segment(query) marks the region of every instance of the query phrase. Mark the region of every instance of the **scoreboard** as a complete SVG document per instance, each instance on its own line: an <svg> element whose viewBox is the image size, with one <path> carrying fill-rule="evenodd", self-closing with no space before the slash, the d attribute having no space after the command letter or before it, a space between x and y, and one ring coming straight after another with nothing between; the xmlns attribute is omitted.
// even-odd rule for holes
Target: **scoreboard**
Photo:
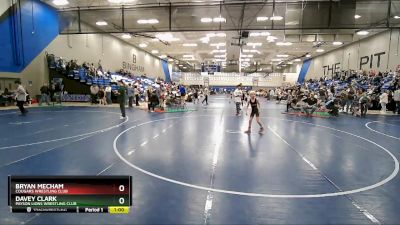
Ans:
<svg viewBox="0 0 400 225"><path fill-rule="evenodd" d="M131 184L132 178L129 176L8 176L8 203L12 213L129 213L130 206L132 205L132 193Z"/></svg>

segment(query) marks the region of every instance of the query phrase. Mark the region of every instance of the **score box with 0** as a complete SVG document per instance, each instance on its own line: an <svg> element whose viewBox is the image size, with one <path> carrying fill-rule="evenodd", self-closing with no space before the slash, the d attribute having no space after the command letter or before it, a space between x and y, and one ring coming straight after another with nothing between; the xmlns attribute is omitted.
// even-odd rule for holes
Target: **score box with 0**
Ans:
<svg viewBox="0 0 400 225"><path fill-rule="evenodd" d="M61 207L65 206L88 207L120 207L122 206L127 207L132 205L132 191L131 182L132 178L129 176L9 176L9 189L8 202L10 207L19 207L23 206L30 207Z"/></svg>

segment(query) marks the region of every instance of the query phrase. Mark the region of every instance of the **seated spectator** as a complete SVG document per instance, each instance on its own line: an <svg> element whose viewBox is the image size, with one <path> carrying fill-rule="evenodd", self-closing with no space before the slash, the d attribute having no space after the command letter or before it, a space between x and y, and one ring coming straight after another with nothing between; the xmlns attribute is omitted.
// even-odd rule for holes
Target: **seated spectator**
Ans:
<svg viewBox="0 0 400 225"><path fill-rule="evenodd" d="M315 96L311 94L311 96L307 97L305 101L306 104L303 105L302 109L306 114L306 116L311 116L315 111L318 107L317 106L317 101L318 103L316 96Z"/></svg>
<svg viewBox="0 0 400 225"><path fill-rule="evenodd" d="M334 116L339 116L339 109L340 107L339 100L335 99L333 99L329 100L325 105L325 108L329 110L328 113Z"/></svg>

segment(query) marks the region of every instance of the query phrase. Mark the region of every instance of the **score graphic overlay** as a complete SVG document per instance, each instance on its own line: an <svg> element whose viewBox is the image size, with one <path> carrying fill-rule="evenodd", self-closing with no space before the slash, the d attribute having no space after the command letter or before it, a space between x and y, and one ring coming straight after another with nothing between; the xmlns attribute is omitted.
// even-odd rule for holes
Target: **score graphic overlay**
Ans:
<svg viewBox="0 0 400 225"><path fill-rule="evenodd" d="M129 213L130 206L132 205L131 176L9 176L8 179L9 188L8 203L13 213L119 213Z"/></svg>

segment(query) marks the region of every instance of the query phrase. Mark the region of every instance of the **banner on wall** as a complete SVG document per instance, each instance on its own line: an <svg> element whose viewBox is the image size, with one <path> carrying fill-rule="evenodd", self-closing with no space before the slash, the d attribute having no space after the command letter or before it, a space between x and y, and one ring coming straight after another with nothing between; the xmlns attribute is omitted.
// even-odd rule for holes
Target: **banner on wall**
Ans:
<svg viewBox="0 0 400 225"><path fill-rule="evenodd" d="M66 94L62 96L62 101L65 102L88 102L92 99L90 99L90 95L86 95L72 94Z"/></svg>

